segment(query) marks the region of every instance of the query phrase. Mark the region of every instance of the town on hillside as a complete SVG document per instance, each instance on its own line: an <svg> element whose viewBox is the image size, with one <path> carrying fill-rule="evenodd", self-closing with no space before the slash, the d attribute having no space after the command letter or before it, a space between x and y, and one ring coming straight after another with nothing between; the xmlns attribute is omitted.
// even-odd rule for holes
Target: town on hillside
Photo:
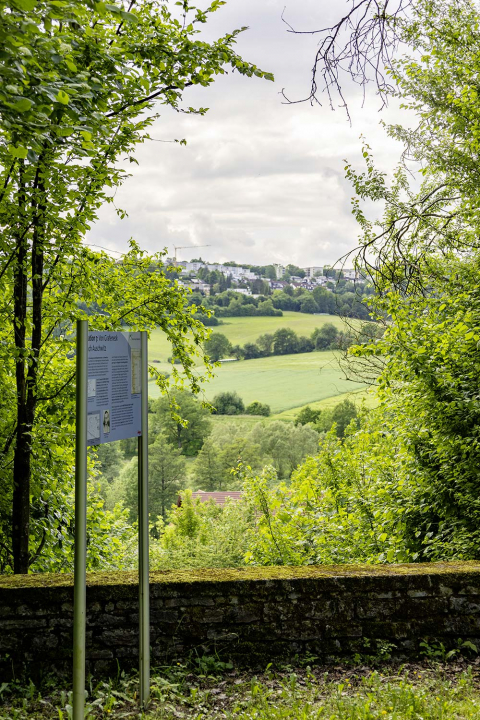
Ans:
<svg viewBox="0 0 480 720"><path fill-rule="evenodd" d="M276 290L283 290L288 286L309 291L319 287L333 292L338 284L342 285L351 284L348 289L352 291L358 286L364 285L367 281L366 274L352 268L337 269L328 265L301 267L291 264L285 266L277 263L262 266L254 265L239 265L235 262L223 263L210 263L201 259L196 259L189 261L179 261L168 257L167 264L179 268L181 277L178 283L206 295L210 295L216 283L220 291L230 289L240 294L257 296L270 294Z"/></svg>

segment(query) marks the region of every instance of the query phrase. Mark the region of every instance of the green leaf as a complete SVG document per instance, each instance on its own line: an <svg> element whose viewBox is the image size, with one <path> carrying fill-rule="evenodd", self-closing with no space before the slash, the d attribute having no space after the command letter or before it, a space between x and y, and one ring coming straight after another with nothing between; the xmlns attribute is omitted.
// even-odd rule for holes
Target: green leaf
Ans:
<svg viewBox="0 0 480 720"><path fill-rule="evenodd" d="M19 112L25 112L29 110L30 110L33 105L32 101L26 98L22 98L22 99L18 101L13 105L13 109Z"/></svg>
<svg viewBox="0 0 480 720"><path fill-rule="evenodd" d="M139 22L139 21L138 17L134 14L126 11L120 10L120 14L122 18L125 22L134 23L134 24Z"/></svg>
<svg viewBox="0 0 480 720"><path fill-rule="evenodd" d="M28 152L27 148L26 148L22 146L10 146L8 150L11 155L16 158L22 159L26 159Z"/></svg>
<svg viewBox="0 0 480 720"><path fill-rule="evenodd" d="M68 105L69 101L69 95L64 91L60 89L56 97L57 102L59 102L64 105Z"/></svg>
<svg viewBox="0 0 480 720"><path fill-rule="evenodd" d="M37 4L37 0L15 0L15 5L19 7L21 9L25 11L31 11L35 8Z"/></svg>

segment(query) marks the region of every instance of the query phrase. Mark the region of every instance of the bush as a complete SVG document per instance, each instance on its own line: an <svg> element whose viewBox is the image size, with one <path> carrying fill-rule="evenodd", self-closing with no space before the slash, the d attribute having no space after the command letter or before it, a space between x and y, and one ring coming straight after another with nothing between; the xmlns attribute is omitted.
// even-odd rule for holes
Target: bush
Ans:
<svg viewBox="0 0 480 720"><path fill-rule="evenodd" d="M295 426L301 425L305 425L310 423L315 424L320 418L321 414L321 410L314 410L309 406L305 406L296 416L294 422Z"/></svg>
<svg viewBox="0 0 480 720"><path fill-rule="evenodd" d="M214 397L213 402L217 414L224 415L235 415L245 413L245 407L243 401L236 392L223 392Z"/></svg>
<svg viewBox="0 0 480 720"><path fill-rule="evenodd" d="M262 350L254 343L246 343L243 348L242 353L245 360L251 359L255 359L263 356Z"/></svg>
<svg viewBox="0 0 480 720"><path fill-rule="evenodd" d="M312 335L312 339L315 343L316 350L324 350L336 348L339 333L336 327L331 323L325 323L320 329L316 329Z"/></svg>
<svg viewBox="0 0 480 720"><path fill-rule="evenodd" d="M198 320L203 323L206 327L212 327L217 326L221 324L217 317L213 315L209 317L205 315L198 313L197 312L194 316L196 320Z"/></svg>
<svg viewBox="0 0 480 720"><path fill-rule="evenodd" d="M258 401L254 401L246 408L245 412L250 415L269 416L271 412L270 405L262 403Z"/></svg>

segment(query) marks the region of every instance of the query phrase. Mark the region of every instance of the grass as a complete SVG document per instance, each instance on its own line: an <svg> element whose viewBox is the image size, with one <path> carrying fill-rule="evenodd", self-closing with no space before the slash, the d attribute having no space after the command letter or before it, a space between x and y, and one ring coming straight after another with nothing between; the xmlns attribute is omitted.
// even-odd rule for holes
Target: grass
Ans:
<svg viewBox="0 0 480 720"><path fill-rule="evenodd" d="M273 414L343 394L350 390L365 388L362 383L351 383L344 378L338 366L337 355L333 352L327 351L263 358L233 363L218 368L216 376L204 387L205 397L211 401L217 393L228 391L236 391L247 405L256 400L269 405ZM149 390L150 396L155 397L159 395L159 388L151 382Z"/></svg>
<svg viewBox="0 0 480 720"><path fill-rule="evenodd" d="M333 395L324 399L319 401L306 403L306 405L301 407L297 407L269 416L273 420L294 421L297 414L307 405L316 410L330 410L339 403L347 399L351 401L358 407L364 406L371 408L378 406L378 401L373 392L360 387L360 389L343 393L338 395Z"/></svg>
<svg viewBox="0 0 480 720"><path fill-rule="evenodd" d="M338 366L336 354L332 352L313 353L272 357L226 364L216 369L216 377L204 386L204 395L210 402L216 394L226 391L236 391L247 405L256 400L270 405L273 415L294 411L293 415L306 404L324 403L339 396L343 397L352 391L364 390L364 386L359 383L350 383L343 378ZM256 340L261 334L274 332L281 327L291 327L297 334L310 336L314 329L330 322L340 329L345 327L344 321L337 316L325 315L311 315L295 312L284 312L283 317L243 317L223 319L224 324L212 330L225 334L232 343L242 345ZM168 372L172 369L166 361L172 352L163 332L159 330L153 333L149 342L149 359L159 371ZM149 395L155 398L161 393L153 380L149 383ZM278 419L290 420L290 416Z"/></svg>
<svg viewBox="0 0 480 720"><path fill-rule="evenodd" d="M262 673L241 672L213 657L199 657L187 663L157 669L152 673L150 705L144 713L139 712L136 700L138 682L136 677L122 675L108 682L89 682L86 718L143 718L147 720L201 719L222 720L418 720L480 720L480 698L478 670L459 658L455 663L447 665L428 663L404 665L387 665L379 669L341 666L315 667L310 664L314 657L289 666L269 667ZM0 720L66 720L71 717L71 692L57 679L51 679L38 688L33 684L3 683L0 687Z"/></svg>
<svg viewBox="0 0 480 720"><path fill-rule="evenodd" d="M267 333L274 333L277 329L287 327L291 328L299 335L310 336L314 330L328 322L333 324L340 329L344 329L345 325L342 319L337 316L329 315L311 315L297 312L285 311L282 317L242 317L222 318L222 325L212 328L212 332L219 332L225 335L233 345L243 345L248 342L255 342L260 335ZM160 329L152 333L149 342L149 360L165 362L171 354L171 347L165 335Z"/></svg>

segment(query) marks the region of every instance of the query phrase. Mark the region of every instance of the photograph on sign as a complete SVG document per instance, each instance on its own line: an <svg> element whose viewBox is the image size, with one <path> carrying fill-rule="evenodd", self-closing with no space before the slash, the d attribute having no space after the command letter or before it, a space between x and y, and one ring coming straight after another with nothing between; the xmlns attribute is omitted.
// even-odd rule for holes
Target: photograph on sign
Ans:
<svg viewBox="0 0 480 720"><path fill-rule="evenodd" d="M141 436L141 346L140 333L102 331L88 330L88 393L87 445L94 445Z"/></svg>

